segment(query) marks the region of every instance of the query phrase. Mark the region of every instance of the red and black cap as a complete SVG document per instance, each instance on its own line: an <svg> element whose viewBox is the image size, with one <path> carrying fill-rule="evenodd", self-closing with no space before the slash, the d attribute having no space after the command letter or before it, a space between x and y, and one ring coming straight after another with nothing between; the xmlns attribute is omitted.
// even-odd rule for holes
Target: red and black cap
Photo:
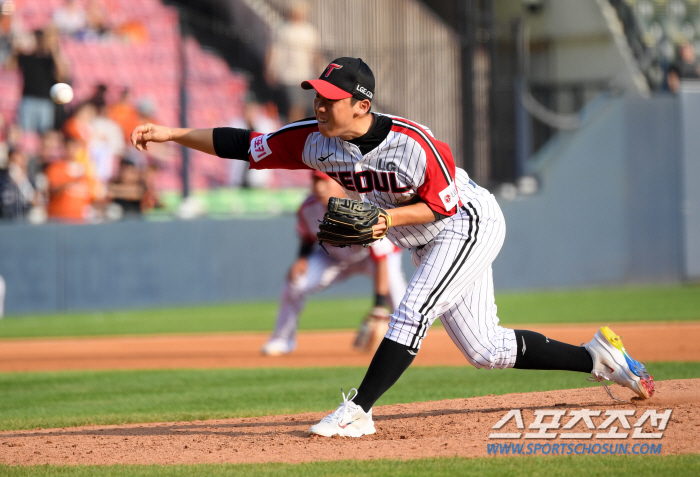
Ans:
<svg viewBox="0 0 700 477"><path fill-rule="evenodd" d="M336 100L353 97L360 100L373 100L375 81L372 71L360 58L342 57L332 61L317 80L302 81L301 86L305 90L314 89L322 96L328 99Z"/></svg>

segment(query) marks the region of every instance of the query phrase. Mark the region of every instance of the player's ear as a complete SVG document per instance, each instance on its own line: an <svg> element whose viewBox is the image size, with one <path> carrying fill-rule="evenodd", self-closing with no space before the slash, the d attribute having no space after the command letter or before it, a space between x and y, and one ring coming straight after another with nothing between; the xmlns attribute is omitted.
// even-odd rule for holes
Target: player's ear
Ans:
<svg viewBox="0 0 700 477"><path fill-rule="evenodd" d="M359 114L364 114L369 113L371 107L371 103L369 100L365 99L364 100L358 101L357 104L357 110Z"/></svg>

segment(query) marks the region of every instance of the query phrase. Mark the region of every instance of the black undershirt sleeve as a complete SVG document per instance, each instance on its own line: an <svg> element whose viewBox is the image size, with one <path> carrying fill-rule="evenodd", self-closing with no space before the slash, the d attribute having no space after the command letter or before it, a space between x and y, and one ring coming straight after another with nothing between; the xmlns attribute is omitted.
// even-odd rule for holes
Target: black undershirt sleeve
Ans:
<svg viewBox="0 0 700 477"><path fill-rule="evenodd" d="M250 138L252 131L243 129L225 127L213 128L213 141L214 149L217 155L222 158L235 159L248 161L248 153L250 142Z"/></svg>

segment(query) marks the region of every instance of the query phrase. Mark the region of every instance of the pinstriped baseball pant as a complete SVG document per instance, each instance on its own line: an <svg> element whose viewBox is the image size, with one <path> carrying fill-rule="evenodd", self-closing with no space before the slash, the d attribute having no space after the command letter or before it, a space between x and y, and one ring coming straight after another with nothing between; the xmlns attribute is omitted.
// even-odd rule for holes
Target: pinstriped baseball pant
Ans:
<svg viewBox="0 0 700 477"><path fill-rule="evenodd" d="M514 366L517 349L514 331L500 326L494 296L491 265L501 249L505 236L505 220L496 199L482 188L485 193L479 193L463 198L463 206L448 222L444 230L428 244L411 250L414 263L418 267L412 278L400 305L392 315L387 338L410 347L419 348L429 328L436 318L440 318L451 339L471 364L478 368L505 368Z"/></svg>

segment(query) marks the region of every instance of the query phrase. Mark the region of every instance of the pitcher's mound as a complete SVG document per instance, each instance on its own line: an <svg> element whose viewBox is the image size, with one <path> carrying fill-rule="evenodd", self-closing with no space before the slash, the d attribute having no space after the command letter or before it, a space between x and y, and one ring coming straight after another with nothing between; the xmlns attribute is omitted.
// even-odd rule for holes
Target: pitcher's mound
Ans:
<svg viewBox="0 0 700 477"><path fill-rule="evenodd" d="M589 449L589 453L654 453L669 454L694 453L700 452L700 379L664 381L657 383L657 394L648 401L633 400L631 391L613 385L615 395L630 402L612 402L601 387L505 395L383 406L374 409L377 434L360 438L326 438L308 435L308 428L330 412L254 418L115 426L104 426L24 431L7 431L0 433L0 462L25 465L44 464L163 464L297 462L326 460L395 458L402 459L445 456L488 456L488 444L523 444L523 451L538 449L538 453L572 455ZM558 426L541 431L556 434L555 438L526 438L525 433L537 433L535 411L562 411ZM568 413L582 409L601 411L599 416L590 417L592 430L582 418L571 428L565 428L572 419ZM522 428L518 429L516 419L510 419L501 429L492 429L512 409L517 409L522 417ZM635 426L648 409L658 416L668 409L672 410L670 419L648 417L642 425ZM561 439L562 432L593 433L589 439ZM521 433L518 439L489 439L489 434L494 433ZM634 438L635 427L641 427L641 436ZM540 422L552 423L551 415ZM651 435L661 433L660 439Z"/></svg>

